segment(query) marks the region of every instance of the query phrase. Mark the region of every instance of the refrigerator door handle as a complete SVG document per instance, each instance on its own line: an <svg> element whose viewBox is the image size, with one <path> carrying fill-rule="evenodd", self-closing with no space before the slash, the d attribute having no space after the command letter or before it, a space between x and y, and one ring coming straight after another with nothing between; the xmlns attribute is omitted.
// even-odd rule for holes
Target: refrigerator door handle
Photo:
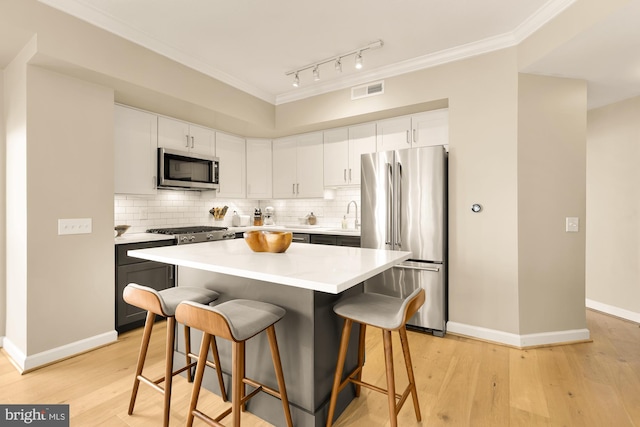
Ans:
<svg viewBox="0 0 640 427"><path fill-rule="evenodd" d="M417 270L435 272L439 272L441 268L437 267L424 267L412 265L407 265L399 264L392 267L395 268L404 269Z"/></svg>
<svg viewBox="0 0 640 427"><path fill-rule="evenodd" d="M395 216L396 220L395 241L395 246L399 249L401 249L402 245L401 233L402 229L402 214L401 210L403 205L402 194L402 182L403 176L402 165L399 161L396 164L396 175L395 184L396 186L397 200Z"/></svg>
<svg viewBox="0 0 640 427"><path fill-rule="evenodd" d="M385 236L385 245L392 245L392 238L391 234L392 230L392 209L393 189L392 185L393 181L393 169L391 163L386 163L386 185L387 189L386 194L386 213Z"/></svg>

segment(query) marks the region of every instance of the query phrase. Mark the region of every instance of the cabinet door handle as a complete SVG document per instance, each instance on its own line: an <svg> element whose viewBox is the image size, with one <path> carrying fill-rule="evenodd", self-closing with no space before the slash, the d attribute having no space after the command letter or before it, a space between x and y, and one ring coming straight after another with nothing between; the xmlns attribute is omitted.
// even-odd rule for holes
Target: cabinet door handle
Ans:
<svg viewBox="0 0 640 427"><path fill-rule="evenodd" d="M347 169L344 169L343 172L343 178L344 182L347 182Z"/></svg>
<svg viewBox="0 0 640 427"><path fill-rule="evenodd" d="M152 179L152 188L156 189L157 183L157 176L153 176Z"/></svg>
<svg viewBox="0 0 640 427"><path fill-rule="evenodd" d="M349 168L349 182L351 182L352 178L351 168Z"/></svg>
<svg viewBox="0 0 640 427"><path fill-rule="evenodd" d="M296 184L296 190L297 188L296 194L299 194L299 184L300 183Z"/></svg>
<svg viewBox="0 0 640 427"><path fill-rule="evenodd" d="M412 131L413 135L413 142L416 143L417 141L416 134L417 136L416 131L415 127Z"/></svg>
<svg viewBox="0 0 640 427"><path fill-rule="evenodd" d="M191 136L191 148L194 148L194 136Z"/></svg>
<svg viewBox="0 0 640 427"><path fill-rule="evenodd" d="M409 132L410 133L408 129L406 132L406 141L409 145L411 141L410 140L410 136Z"/></svg>
<svg viewBox="0 0 640 427"><path fill-rule="evenodd" d="M189 135L185 135L186 139L186 143L185 148L189 148Z"/></svg>
<svg viewBox="0 0 640 427"><path fill-rule="evenodd" d="M295 194L295 184L296 183L292 184L292 194L296 195Z"/></svg>

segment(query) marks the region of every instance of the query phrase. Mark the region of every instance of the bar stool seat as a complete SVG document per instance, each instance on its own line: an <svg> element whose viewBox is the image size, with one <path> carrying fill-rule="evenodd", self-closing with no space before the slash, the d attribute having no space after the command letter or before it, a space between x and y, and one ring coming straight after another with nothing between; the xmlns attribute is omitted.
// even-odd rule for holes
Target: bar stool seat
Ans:
<svg viewBox="0 0 640 427"><path fill-rule="evenodd" d="M348 383L354 383L356 387L356 396L360 396L360 390L363 386L382 393L387 394L391 427L397 426L397 415L407 398L411 393L417 420L421 422L421 418L405 325L407 321L425 303L425 290L420 288L415 290L407 297L403 299L372 293L364 293L345 298L337 303L334 307L334 312L345 319L341 339L329 408L326 426L331 427L333 420L338 394ZM365 334L367 325L382 329L383 335L387 384L386 390L371 384L366 383L361 380L364 363L365 341ZM395 385L391 331L399 331L409 383L402 395L396 394ZM358 350L358 363L355 369L342 380L344 365L347 353L351 329L354 322L360 323L360 330Z"/></svg>
<svg viewBox="0 0 640 427"><path fill-rule="evenodd" d="M292 426L292 420L275 332L274 324L284 316L286 311L280 307L262 302L243 299L238 299L225 302L215 306L208 306L188 301L180 303L176 311L176 320L204 332L201 347L201 356L206 350L212 337L216 336L232 341L232 406L214 419L198 410L197 405L204 369L201 357L197 365L186 426L191 427L195 416L212 426L221 426L220 421L228 415L233 414L233 426L240 427L240 412L244 411L246 402L259 392L263 391L281 400L287 425ZM245 341L266 330L278 385L278 390L274 390L263 384L246 377L245 368ZM256 388L249 395L245 395L245 383Z"/></svg>
<svg viewBox="0 0 640 427"><path fill-rule="evenodd" d="M205 288L185 287L174 287L158 291L150 287L129 283L123 291L123 298L129 304L144 309L147 313L143 335L129 407L128 414L132 416L140 382L143 382L164 395L163 418L163 426L168 427L169 421L172 377L186 370L188 382L192 382L191 368L197 364L191 360L199 358L190 350L190 329L186 324L184 329L185 333L186 365L173 372L173 360L175 340L175 310L182 301L192 301L207 305L219 298L219 293ZM165 375L153 381L143 375L143 369L154 323L157 315L167 317L167 330L165 356ZM215 341L211 341L211 348L213 353L214 363L206 361L208 351L204 355L204 359L208 365L216 369L220 388L223 400L226 401L226 394L221 372L218 352ZM164 387L158 385L164 381Z"/></svg>

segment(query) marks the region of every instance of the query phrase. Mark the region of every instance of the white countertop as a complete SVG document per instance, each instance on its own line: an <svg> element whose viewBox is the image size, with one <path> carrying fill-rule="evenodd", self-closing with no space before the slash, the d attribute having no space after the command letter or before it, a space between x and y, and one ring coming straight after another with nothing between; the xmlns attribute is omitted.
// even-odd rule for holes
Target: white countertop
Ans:
<svg viewBox="0 0 640 427"><path fill-rule="evenodd" d="M360 229L345 229L330 227L319 225L293 225L256 226L236 227L229 227L229 231L240 232L255 230L284 230L296 233L317 234L333 235L352 236L360 236Z"/></svg>
<svg viewBox="0 0 640 427"><path fill-rule="evenodd" d="M315 226L305 225L277 225L275 226L258 226L236 227L229 227L229 231L238 232L242 232L254 230L284 230L296 233L318 234L331 235L351 236L360 237L360 230L350 229L340 229L314 225ZM114 239L116 245L121 244L135 243L175 239L173 235L169 235L149 233L127 233Z"/></svg>
<svg viewBox="0 0 640 427"><path fill-rule="evenodd" d="M168 240L172 240L176 237L172 235L157 234L151 233L126 233L121 236L114 238L116 245L121 244L137 243L155 241Z"/></svg>
<svg viewBox="0 0 640 427"><path fill-rule="evenodd" d="M292 243L285 253L277 253L253 252L242 238L222 241L134 250L128 251L129 256L208 271L329 293L338 294L379 273L409 258L410 252L308 244L302 243Z"/></svg>

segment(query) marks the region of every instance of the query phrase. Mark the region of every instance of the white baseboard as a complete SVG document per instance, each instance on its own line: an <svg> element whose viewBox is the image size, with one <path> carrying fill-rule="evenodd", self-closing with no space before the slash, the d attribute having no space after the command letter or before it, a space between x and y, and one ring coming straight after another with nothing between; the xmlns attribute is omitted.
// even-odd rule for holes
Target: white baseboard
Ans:
<svg viewBox="0 0 640 427"><path fill-rule="evenodd" d="M632 321L640 324L640 313L631 311L592 300L586 298L586 307L591 309L615 316L624 319Z"/></svg>
<svg viewBox="0 0 640 427"><path fill-rule="evenodd" d="M4 337L3 343L3 347L5 351L12 359L17 368L23 373L54 362L71 357L76 355L117 341L118 333L115 330L88 338L56 348L32 355L26 356L18 347L14 345L8 337Z"/></svg>
<svg viewBox="0 0 640 427"><path fill-rule="evenodd" d="M0 336L0 348L3 348L3 341L5 337L4 336Z"/></svg>
<svg viewBox="0 0 640 427"><path fill-rule="evenodd" d="M521 335L495 330L449 321L447 324L447 332L498 343L519 348L522 348L547 345L555 345L572 342L590 340L590 334L588 329L583 329L560 331Z"/></svg>

